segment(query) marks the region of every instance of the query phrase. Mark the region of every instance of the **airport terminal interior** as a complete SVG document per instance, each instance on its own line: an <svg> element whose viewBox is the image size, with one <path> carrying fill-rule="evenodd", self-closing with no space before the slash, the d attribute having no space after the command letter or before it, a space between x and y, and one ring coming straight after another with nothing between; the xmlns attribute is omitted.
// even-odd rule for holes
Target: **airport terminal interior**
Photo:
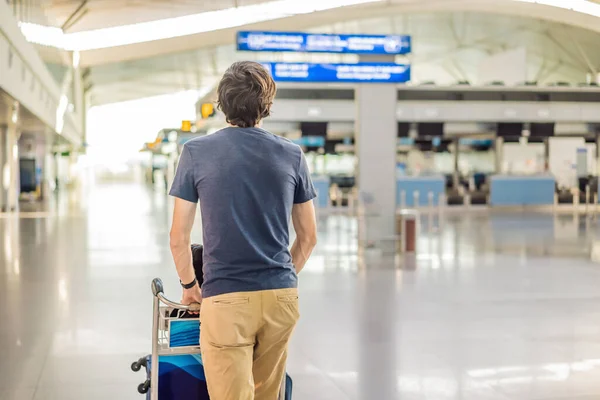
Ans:
<svg viewBox="0 0 600 400"><path fill-rule="evenodd" d="M205 383L197 335L181 345L179 329L198 330L198 321L172 309L182 293L168 242L174 199L168 195L185 142L217 132L228 124L217 104L216 86L226 69L237 60L259 61L278 84L271 115L261 123L263 129L291 140L303 149L318 196L315 200L319 241L299 280L300 320L290 343L284 400L600 400L600 214L600 0L0 0L0 400L192 400ZM191 238L201 245L204 235L198 213ZM164 293L156 290L155 278L163 280ZM173 395L185 386L187 395Z"/></svg>

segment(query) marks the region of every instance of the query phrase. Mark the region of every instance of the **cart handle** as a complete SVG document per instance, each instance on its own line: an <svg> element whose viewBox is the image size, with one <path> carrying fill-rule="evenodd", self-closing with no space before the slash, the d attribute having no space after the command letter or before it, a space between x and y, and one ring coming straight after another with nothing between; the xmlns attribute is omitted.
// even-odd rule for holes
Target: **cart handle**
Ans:
<svg viewBox="0 0 600 400"><path fill-rule="evenodd" d="M168 299L164 296L164 288L162 280L159 278L154 278L151 285L152 291L154 296L157 297L160 301L168 306L178 309L192 311L200 311L200 303L193 303L189 305L184 305L180 303L175 302Z"/></svg>

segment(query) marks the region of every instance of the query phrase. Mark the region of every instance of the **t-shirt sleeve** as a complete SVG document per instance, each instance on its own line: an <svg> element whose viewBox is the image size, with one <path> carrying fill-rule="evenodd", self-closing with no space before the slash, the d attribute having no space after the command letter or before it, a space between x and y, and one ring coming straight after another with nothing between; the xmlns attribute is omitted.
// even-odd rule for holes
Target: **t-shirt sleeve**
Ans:
<svg viewBox="0 0 600 400"><path fill-rule="evenodd" d="M294 199L294 204L304 203L313 199L317 196L317 194L312 181L306 159L303 152L301 150L301 157L298 170L297 180Z"/></svg>
<svg viewBox="0 0 600 400"><path fill-rule="evenodd" d="M194 177L194 171L193 162L189 148L185 145L180 157L174 180L169 193L172 196L194 203L198 203L198 196L196 184Z"/></svg>

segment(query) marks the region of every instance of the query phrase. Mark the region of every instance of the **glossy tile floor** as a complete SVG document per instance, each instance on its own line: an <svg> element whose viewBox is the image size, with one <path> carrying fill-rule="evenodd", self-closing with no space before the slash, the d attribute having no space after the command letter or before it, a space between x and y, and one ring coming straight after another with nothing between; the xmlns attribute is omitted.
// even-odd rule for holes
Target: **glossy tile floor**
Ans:
<svg viewBox="0 0 600 400"><path fill-rule="evenodd" d="M320 218L320 244L301 278L302 319L294 337L288 369L294 380L294 400L328 399L333 400L357 399L582 400L600 399L600 265L588 261L591 243L600 232L598 223L583 217L518 212L513 214L480 211L423 218L417 257L385 258L369 251L364 260L357 257L356 219L340 215ZM165 282L168 296L178 299L179 289L167 242L171 204L165 195L141 186L123 184L96 187L86 196L68 195L45 212L0 217L0 400L143 399L135 390L144 377L129 370L130 362L150 351L151 279L159 275Z"/></svg>

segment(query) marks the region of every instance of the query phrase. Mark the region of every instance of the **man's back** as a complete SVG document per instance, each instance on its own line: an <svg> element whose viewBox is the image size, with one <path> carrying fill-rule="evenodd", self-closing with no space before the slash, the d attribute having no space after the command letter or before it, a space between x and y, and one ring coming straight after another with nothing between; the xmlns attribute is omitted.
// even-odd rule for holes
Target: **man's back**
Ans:
<svg viewBox="0 0 600 400"><path fill-rule="evenodd" d="M200 201L204 236L204 271L203 298L228 293L275 289L293 288L297 286L297 279L289 250L289 219L294 203L302 203L312 199L315 195L301 149L287 140L276 136L260 128L236 128L232 127L186 143L181 159L177 176L170 194L191 201ZM190 188L196 188L192 194Z"/></svg>
<svg viewBox="0 0 600 400"><path fill-rule="evenodd" d="M315 212L312 200L316 195L304 157L299 147L256 127L270 112L276 93L276 85L268 71L257 62L241 61L230 65L217 86L218 106L231 126L213 135L192 140L184 146L170 195L175 197L172 226L170 233L170 246L183 290L182 304L202 303L200 315L200 345L210 398L214 400L270 400L278 397L285 370L288 342L299 318L299 301L296 274L302 270L316 244L317 236ZM204 240L204 282L200 291L193 270L190 237L199 200L202 213ZM288 251L290 218L297 236Z"/></svg>

